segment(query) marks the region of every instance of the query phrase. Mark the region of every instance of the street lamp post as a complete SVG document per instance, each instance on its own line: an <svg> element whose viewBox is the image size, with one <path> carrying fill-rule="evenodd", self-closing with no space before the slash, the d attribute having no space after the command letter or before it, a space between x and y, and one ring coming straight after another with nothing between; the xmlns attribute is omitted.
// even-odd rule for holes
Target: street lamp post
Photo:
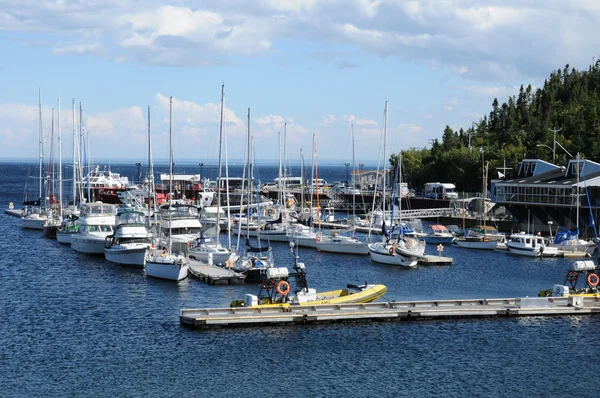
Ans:
<svg viewBox="0 0 600 398"><path fill-rule="evenodd" d="M536 147L544 147L549 149L552 150L553 154L553 165L555 162L555 149L557 144L570 158L573 158L572 154L569 153L558 141L554 141L554 147L551 147L547 145L543 144L537 144Z"/></svg>
<svg viewBox="0 0 600 398"><path fill-rule="evenodd" d="M137 166L138 170L137 176L137 180L138 184L140 183L141 177L140 171L141 163L139 162L138 161L135 165Z"/></svg>
<svg viewBox="0 0 600 398"><path fill-rule="evenodd" d="M349 167L350 163L345 163L346 169L347 167L346 180L346 186L348 186L349 182Z"/></svg>

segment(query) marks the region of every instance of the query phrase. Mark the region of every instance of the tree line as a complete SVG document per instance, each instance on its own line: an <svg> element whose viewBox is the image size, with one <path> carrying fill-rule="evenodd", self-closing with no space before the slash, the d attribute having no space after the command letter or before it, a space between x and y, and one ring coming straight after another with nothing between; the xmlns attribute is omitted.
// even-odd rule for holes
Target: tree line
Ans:
<svg viewBox="0 0 600 398"><path fill-rule="evenodd" d="M554 134L556 129L556 140L564 149L556 144L555 165L566 165L570 158L567 151L574 157L578 151L581 157L597 161L600 157L600 122L598 118L600 111L600 59L586 70L579 71L566 65L563 70L557 69L544 81L543 87L534 90L531 85L521 85L518 95L509 96L506 102L500 104L497 98L493 100L491 112L469 128L456 131L446 125L441 140L436 139L430 148L401 150L402 168L402 180L412 188L421 189L425 183L434 181L455 183L459 191L477 192L482 190L483 173L482 158L488 165L488 179L496 178L503 167L513 168L505 173L508 178L517 171L518 162L526 158L537 158L552 162ZM398 154L392 154L389 161L393 171L398 160Z"/></svg>

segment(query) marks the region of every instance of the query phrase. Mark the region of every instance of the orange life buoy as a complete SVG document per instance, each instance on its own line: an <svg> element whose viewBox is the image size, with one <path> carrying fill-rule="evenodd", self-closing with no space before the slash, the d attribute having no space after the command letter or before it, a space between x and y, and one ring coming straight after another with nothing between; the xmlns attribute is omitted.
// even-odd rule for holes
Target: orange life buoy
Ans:
<svg viewBox="0 0 600 398"><path fill-rule="evenodd" d="M287 295L290 291L290 285L288 282L284 281L280 281L277 285L277 289L276 290L278 294L283 295Z"/></svg>
<svg viewBox="0 0 600 398"><path fill-rule="evenodd" d="M389 248L389 252L392 256L393 255L395 251L393 246Z"/></svg>
<svg viewBox="0 0 600 398"><path fill-rule="evenodd" d="M599 284L600 280L600 278L597 274L593 273L591 274L589 274L587 280L589 285L593 287L595 287Z"/></svg>

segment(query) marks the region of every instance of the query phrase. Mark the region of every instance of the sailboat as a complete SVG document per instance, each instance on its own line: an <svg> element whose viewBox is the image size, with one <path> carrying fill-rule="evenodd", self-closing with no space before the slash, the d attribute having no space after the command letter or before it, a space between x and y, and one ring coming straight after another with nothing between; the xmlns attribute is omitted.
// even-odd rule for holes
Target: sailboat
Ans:
<svg viewBox="0 0 600 398"><path fill-rule="evenodd" d="M69 214L64 217L60 225L57 229L56 236L58 243L65 244L71 245L72 237L78 230L78 225L77 223L79 211L76 206L77 200L78 183L80 171L79 166L80 153L77 149L77 139L75 123L75 101L73 98L72 103L72 112L73 126L72 130L73 150L73 162L72 167L73 171L72 190L72 206L69 210ZM80 193L79 198L84 197Z"/></svg>
<svg viewBox="0 0 600 398"><path fill-rule="evenodd" d="M320 251L333 253L350 254L365 255L369 254L369 249L368 244L357 239L355 235L355 230L352 228L352 236L348 236L340 235L335 231L329 236L320 233L316 242L316 248ZM355 168L354 145L354 131L353 124L351 128L352 134L353 156L352 165L354 171ZM355 185L353 180L353 212L355 207Z"/></svg>
<svg viewBox="0 0 600 398"><path fill-rule="evenodd" d="M222 178L222 151L223 129L224 99L224 84L222 84L220 118L219 141L218 187L217 198L217 221L215 224L216 231L214 241L206 241L206 232L196 241L196 245L190 248L189 253L189 257L209 264L211 257L213 264L222 265L226 264L232 254L230 250L221 245L219 236L220 230L221 204L221 194L222 190L220 186Z"/></svg>
<svg viewBox="0 0 600 398"><path fill-rule="evenodd" d="M404 256L397 253L396 248L397 247L396 243L390 239L390 234L387 230L385 220L383 220L382 228L383 236L383 240L379 242L376 242L368 244L370 257L372 261L379 263L409 267L415 267L418 263L416 259ZM383 158L385 163L386 155L387 125L388 104L386 100L384 114L383 147ZM385 216L386 194L386 179L385 166L382 179L382 212ZM393 223L393 213L391 219ZM372 205L375 206L375 200Z"/></svg>
<svg viewBox="0 0 600 398"><path fill-rule="evenodd" d="M43 135L42 120L41 88L40 87L39 94L39 177L39 193L37 201L26 201L23 203L26 207L22 217L22 227L26 229L32 229L43 230L43 227L47 220L47 216L43 210L42 206L43 194L42 188L43 152L43 144L42 135Z"/></svg>
<svg viewBox="0 0 600 398"><path fill-rule="evenodd" d="M178 253L173 253L172 248L172 225L169 221L169 226L168 241L166 247L162 250L153 247L147 254L146 258L145 271L148 276L165 279L178 281L184 279L188 276L189 266L189 262L186 255ZM172 138L172 97L170 97L169 141L169 163L170 177L169 196L171 197L173 190L173 161ZM172 204L173 199L170 199L169 208ZM163 213L161 211L161 218Z"/></svg>
<svg viewBox="0 0 600 398"><path fill-rule="evenodd" d="M462 237L455 239L454 242L457 246L470 249L493 250L497 249L499 241L504 241L504 236L499 234L494 228L486 225L487 215L487 210L485 202L487 182L486 175L486 169L484 159L484 152L482 147L480 150L482 157L482 202L483 222L483 226L475 229L471 229Z"/></svg>

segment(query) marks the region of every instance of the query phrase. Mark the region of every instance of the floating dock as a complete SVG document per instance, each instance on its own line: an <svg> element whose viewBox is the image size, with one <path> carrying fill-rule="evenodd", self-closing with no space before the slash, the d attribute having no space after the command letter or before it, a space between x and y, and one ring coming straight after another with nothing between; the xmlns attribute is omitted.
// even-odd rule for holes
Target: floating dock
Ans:
<svg viewBox="0 0 600 398"><path fill-rule="evenodd" d="M243 284L245 279L245 275L240 273L235 272L232 270L216 266L203 263L199 261L189 260L189 271L192 276L208 284L215 285L238 284Z"/></svg>
<svg viewBox="0 0 600 398"><path fill-rule="evenodd" d="M7 214L16 217L21 218L24 213L24 210L20 209L7 209L6 211L5 209L5 214Z"/></svg>
<svg viewBox="0 0 600 398"><path fill-rule="evenodd" d="M425 320L436 320L470 318L497 318L535 316L552 316L593 315L600 314L600 297L589 297L573 296L571 297L538 297L422 301L396 301L377 303L304 306L292 305L286 308L226 308L182 309L180 313L180 322L183 326L200 329L261 326L297 326L327 323L352 322L383 322Z"/></svg>
<svg viewBox="0 0 600 398"><path fill-rule="evenodd" d="M424 255L424 256L418 259L418 264L421 265L450 265L453 263L453 259L454 258L435 255Z"/></svg>

